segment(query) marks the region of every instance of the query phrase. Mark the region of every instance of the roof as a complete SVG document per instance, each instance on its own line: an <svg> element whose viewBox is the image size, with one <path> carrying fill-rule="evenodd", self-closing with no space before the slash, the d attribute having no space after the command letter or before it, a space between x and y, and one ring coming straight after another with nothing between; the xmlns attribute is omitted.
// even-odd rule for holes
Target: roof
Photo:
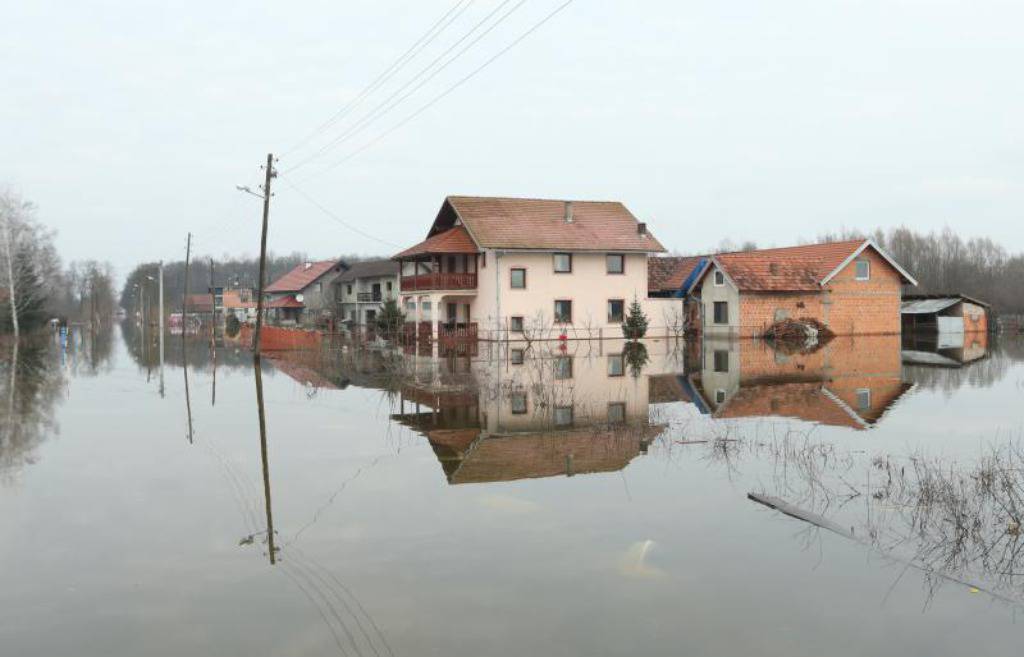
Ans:
<svg viewBox="0 0 1024 657"><path fill-rule="evenodd" d="M848 265L867 248L872 248L900 273L906 283L916 285L917 281L872 240L868 239L729 253L715 255L712 259L740 291L818 291Z"/></svg>
<svg viewBox="0 0 1024 657"><path fill-rule="evenodd" d="M213 295L209 294L191 294L186 297L185 302L186 307L190 310L201 310L212 311L214 304Z"/></svg>
<svg viewBox="0 0 1024 657"><path fill-rule="evenodd" d="M348 281L353 281L360 278L369 278L391 276L397 276L399 272L399 264L393 260L387 259L377 259L352 263L349 268L336 279L343 282Z"/></svg>
<svg viewBox="0 0 1024 657"><path fill-rule="evenodd" d="M266 308L305 308L304 304L296 299L295 295L287 295L273 300L266 304Z"/></svg>
<svg viewBox="0 0 1024 657"><path fill-rule="evenodd" d="M901 309L901 314L930 314L939 312L959 303L961 299L957 297L941 297L939 298L928 298L905 301L902 302Z"/></svg>
<svg viewBox="0 0 1024 657"><path fill-rule="evenodd" d="M959 301L964 301L987 308L992 307L989 303L962 293L951 293L942 294L921 294L903 295L903 301L932 300L955 298Z"/></svg>
<svg viewBox="0 0 1024 657"><path fill-rule="evenodd" d="M448 196L438 215L431 234L455 224L456 219L465 226L477 245L484 248L511 249L659 252L666 250L659 241L645 229L642 233L639 220L620 202L546 200L493 197ZM567 206L571 210L572 222L566 222Z"/></svg>
<svg viewBox="0 0 1024 657"><path fill-rule="evenodd" d="M688 280L695 274L708 259L706 256L680 257L671 256L652 258L648 259L648 291L673 291L686 289Z"/></svg>
<svg viewBox="0 0 1024 657"><path fill-rule="evenodd" d="M223 291L222 300L222 306L225 308L255 308L257 304L255 300L249 301L242 301L241 296L242 290L236 289L227 289ZM255 295L249 289L249 297L254 300Z"/></svg>
<svg viewBox="0 0 1024 657"><path fill-rule="evenodd" d="M479 249L467 230L461 226L457 226L433 235L422 242L395 255L394 259L406 258L424 255L451 254L478 254Z"/></svg>
<svg viewBox="0 0 1024 657"><path fill-rule="evenodd" d="M341 261L335 260L301 263L286 274L273 282L265 288L265 293L298 292L304 289L329 272L336 266L347 267Z"/></svg>

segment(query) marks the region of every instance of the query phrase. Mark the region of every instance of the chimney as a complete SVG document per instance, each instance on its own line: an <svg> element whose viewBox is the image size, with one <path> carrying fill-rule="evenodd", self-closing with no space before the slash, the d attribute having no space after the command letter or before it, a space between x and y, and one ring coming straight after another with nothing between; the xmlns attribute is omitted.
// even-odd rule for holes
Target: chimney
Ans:
<svg viewBox="0 0 1024 657"><path fill-rule="evenodd" d="M304 269L307 270L311 268L312 267L312 263L307 261L307 262L304 263Z"/></svg>
<svg viewBox="0 0 1024 657"><path fill-rule="evenodd" d="M637 231L639 235L647 235L647 227L646 223L642 222L638 222L637 227Z"/></svg>
<svg viewBox="0 0 1024 657"><path fill-rule="evenodd" d="M565 222L570 224L574 222L572 203L572 201L565 201L564 206L564 214Z"/></svg>

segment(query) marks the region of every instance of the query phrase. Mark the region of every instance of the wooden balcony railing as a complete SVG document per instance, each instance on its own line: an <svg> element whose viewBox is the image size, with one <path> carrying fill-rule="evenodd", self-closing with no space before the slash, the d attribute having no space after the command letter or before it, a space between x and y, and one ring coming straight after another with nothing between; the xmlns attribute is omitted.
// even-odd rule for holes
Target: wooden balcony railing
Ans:
<svg viewBox="0 0 1024 657"><path fill-rule="evenodd" d="M379 302L383 300L380 292L376 293L368 292L357 292L357 302Z"/></svg>
<svg viewBox="0 0 1024 657"><path fill-rule="evenodd" d="M441 273L436 272L411 276L404 276L401 280L401 292L439 290L475 290L477 286L477 276L476 272L468 273Z"/></svg>

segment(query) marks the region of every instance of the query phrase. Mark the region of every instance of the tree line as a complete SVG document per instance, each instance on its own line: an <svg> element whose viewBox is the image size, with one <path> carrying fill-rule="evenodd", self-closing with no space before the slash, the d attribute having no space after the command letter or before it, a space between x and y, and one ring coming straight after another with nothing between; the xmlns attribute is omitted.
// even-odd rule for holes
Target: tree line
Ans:
<svg viewBox="0 0 1024 657"><path fill-rule="evenodd" d="M111 324L117 308L113 271L110 265L93 260L72 263L65 269L54 245L55 233L40 222L34 204L10 190L0 190L0 301L0 331L17 335L38 328L53 317L65 321L88 323L92 326Z"/></svg>

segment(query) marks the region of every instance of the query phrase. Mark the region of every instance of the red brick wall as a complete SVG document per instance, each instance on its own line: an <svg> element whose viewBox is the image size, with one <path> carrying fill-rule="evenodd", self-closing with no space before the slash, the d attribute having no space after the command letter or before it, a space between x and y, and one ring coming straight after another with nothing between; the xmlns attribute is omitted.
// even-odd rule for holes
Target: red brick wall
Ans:
<svg viewBox="0 0 1024 657"><path fill-rule="evenodd" d="M855 280L855 263L851 263L836 275L821 292L793 293L742 293L740 297L740 336L753 337L762 335L776 320L777 311L782 310L791 318L811 317L826 325L837 335L878 335L899 334L901 330L901 279L899 273L873 250L868 249L860 257L871 261L871 278L867 281Z"/></svg>
<svg viewBox="0 0 1024 657"><path fill-rule="evenodd" d="M988 333L988 318L986 308L966 302L962 303L965 333Z"/></svg>

